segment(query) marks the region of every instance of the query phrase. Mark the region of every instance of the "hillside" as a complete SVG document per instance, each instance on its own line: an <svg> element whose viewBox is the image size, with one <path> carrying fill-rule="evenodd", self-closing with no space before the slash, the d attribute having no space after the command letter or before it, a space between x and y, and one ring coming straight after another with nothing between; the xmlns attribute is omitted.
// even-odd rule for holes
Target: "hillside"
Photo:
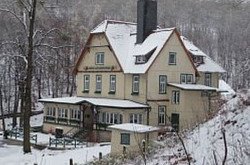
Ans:
<svg viewBox="0 0 250 165"><path fill-rule="evenodd" d="M225 155L225 151L224 142L222 136L222 129L224 129L226 137L228 151L226 164L230 165L241 164L248 164L250 161L250 90L244 90L237 94L237 96L226 103L222 107L218 114L214 118L207 122L199 126L191 132L186 134L184 138L184 142L192 160L193 164L201 165L202 164L216 164L216 159L220 165ZM187 162L181 160L185 158L183 148L180 144L174 145L172 140L166 140L165 143L166 147L159 149L150 159L148 164L186 164Z"/></svg>
<svg viewBox="0 0 250 165"><path fill-rule="evenodd" d="M217 115L212 119L196 127L193 131L189 132L185 132L182 136L186 148L188 153L191 160L191 164L198 165L207 165L222 164L223 159L225 155L225 149L224 142L222 134L222 130L225 129L225 134L228 153L227 152L226 165L249 164L250 160L250 90L242 90L235 95L235 97L227 101L221 108ZM147 158L147 165L157 165L184 164L188 164L183 147L180 142L176 135L171 137L167 138L162 142L157 142L156 148L152 150L155 150ZM140 156L136 158L125 163L129 165L134 164L145 164Z"/></svg>

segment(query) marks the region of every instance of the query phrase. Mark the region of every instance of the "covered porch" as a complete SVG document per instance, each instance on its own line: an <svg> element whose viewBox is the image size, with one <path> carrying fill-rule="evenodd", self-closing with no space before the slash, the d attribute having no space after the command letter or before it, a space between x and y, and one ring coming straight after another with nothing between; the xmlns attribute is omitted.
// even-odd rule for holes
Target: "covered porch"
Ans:
<svg viewBox="0 0 250 165"><path fill-rule="evenodd" d="M90 135L89 140L94 141L102 141L101 136L105 137L104 132L110 132L107 128L109 125L126 123L130 123L147 124L149 107L148 105L138 103L128 100L97 98L71 97L66 97L62 98L58 98L40 99L40 102L44 103L44 118L43 131L48 132L55 133L56 128L60 127L63 131L64 134L75 134L81 132Z"/></svg>

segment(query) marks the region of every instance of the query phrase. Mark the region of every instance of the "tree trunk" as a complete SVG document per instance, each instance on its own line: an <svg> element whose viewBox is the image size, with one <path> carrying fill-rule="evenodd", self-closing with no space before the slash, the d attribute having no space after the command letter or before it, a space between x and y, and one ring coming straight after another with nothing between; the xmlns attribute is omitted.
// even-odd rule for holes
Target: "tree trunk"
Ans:
<svg viewBox="0 0 250 165"><path fill-rule="evenodd" d="M4 131L6 131L5 124L4 114L3 105L2 89L2 87L1 82L0 84L0 108L2 119L2 126L4 134L4 136L6 132ZM6 136L3 137L6 138Z"/></svg>
<svg viewBox="0 0 250 165"><path fill-rule="evenodd" d="M31 92L32 82L33 61L33 44L34 26L35 20L36 6L37 0L33 0L32 3L32 7L30 11L29 12L29 28L28 45L27 66L27 70L25 84L25 91L24 114L24 134L23 147L23 151L24 153L28 153L31 152L30 135L30 117L32 106Z"/></svg>

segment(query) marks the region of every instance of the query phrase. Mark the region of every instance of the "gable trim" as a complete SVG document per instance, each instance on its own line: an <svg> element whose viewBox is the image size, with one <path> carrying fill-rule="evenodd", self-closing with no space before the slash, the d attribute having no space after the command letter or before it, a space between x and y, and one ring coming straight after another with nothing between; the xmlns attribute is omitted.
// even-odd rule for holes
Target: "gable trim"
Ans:
<svg viewBox="0 0 250 165"><path fill-rule="evenodd" d="M161 49L156 56L150 65L147 69L145 73L147 74L150 69L156 60L159 55L162 51L168 42L170 38L171 38L174 33L174 32L176 29L175 27L174 29L168 38L163 45Z"/></svg>
<svg viewBox="0 0 250 165"><path fill-rule="evenodd" d="M76 75L78 71L78 68L81 62L84 57L85 53L89 48L89 47L85 46L90 44L89 43L91 40L93 36L94 35L90 33L90 34L86 43L83 49L82 50L80 55L73 70L73 74Z"/></svg>
<svg viewBox="0 0 250 165"><path fill-rule="evenodd" d="M78 68L84 57L86 55L86 51L89 50L91 46L89 46L89 44L92 39L94 35L99 34L103 34L108 43L108 45L104 45L104 46L109 48L112 53L113 53L118 64L122 71L123 71L123 68L122 68L120 63L119 60L118 60L113 48L112 49L112 45L111 45L109 40L108 39L108 38L105 33L106 32L101 32L103 33L90 33L90 34L86 43L82 51L81 50L81 55L79 57L75 66L73 70L73 74L75 74L76 75L78 71Z"/></svg>
<svg viewBox="0 0 250 165"><path fill-rule="evenodd" d="M178 31L177 30L176 28L175 31L180 42L182 47L187 55L189 60L190 60L191 63L195 71L195 76L201 77L200 76L200 75L195 65L194 64L193 60L190 53L189 52L185 46L182 40L181 41L181 37Z"/></svg>
<svg viewBox="0 0 250 165"><path fill-rule="evenodd" d="M165 47L168 42L175 32L175 34L176 34L179 41L180 41L181 45L185 52L188 57L189 61L190 59L191 64L193 67L195 71L195 75L198 76L199 76L198 70L197 69L194 64L190 54L189 54L182 41L180 37L180 35L176 28L175 27L173 31L167 40L165 42L163 46L157 55L154 60L151 64L146 71L147 74L148 72L155 61L159 55Z"/></svg>

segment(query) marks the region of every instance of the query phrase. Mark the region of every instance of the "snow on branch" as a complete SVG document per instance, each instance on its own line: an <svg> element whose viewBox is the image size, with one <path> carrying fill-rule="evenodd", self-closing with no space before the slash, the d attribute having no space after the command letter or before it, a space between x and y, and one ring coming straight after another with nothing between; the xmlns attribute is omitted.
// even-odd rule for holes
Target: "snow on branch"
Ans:
<svg viewBox="0 0 250 165"><path fill-rule="evenodd" d="M55 49L59 49L69 47L74 47L74 45L68 45L56 46L52 46L48 44L42 44L38 45L35 46L37 46L50 47L48 48Z"/></svg>
<svg viewBox="0 0 250 165"><path fill-rule="evenodd" d="M36 42L38 43L34 45L37 46L41 45L41 43L42 43L44 39L46 39L47 36L51 33L56 31L57 32L60 34L61 34L61 30L57 28L52 28L51 30L47 31L39 41ZM42 33L42 31L38 30L34 33L33 38L38 34L38 32Z"/></svg>

